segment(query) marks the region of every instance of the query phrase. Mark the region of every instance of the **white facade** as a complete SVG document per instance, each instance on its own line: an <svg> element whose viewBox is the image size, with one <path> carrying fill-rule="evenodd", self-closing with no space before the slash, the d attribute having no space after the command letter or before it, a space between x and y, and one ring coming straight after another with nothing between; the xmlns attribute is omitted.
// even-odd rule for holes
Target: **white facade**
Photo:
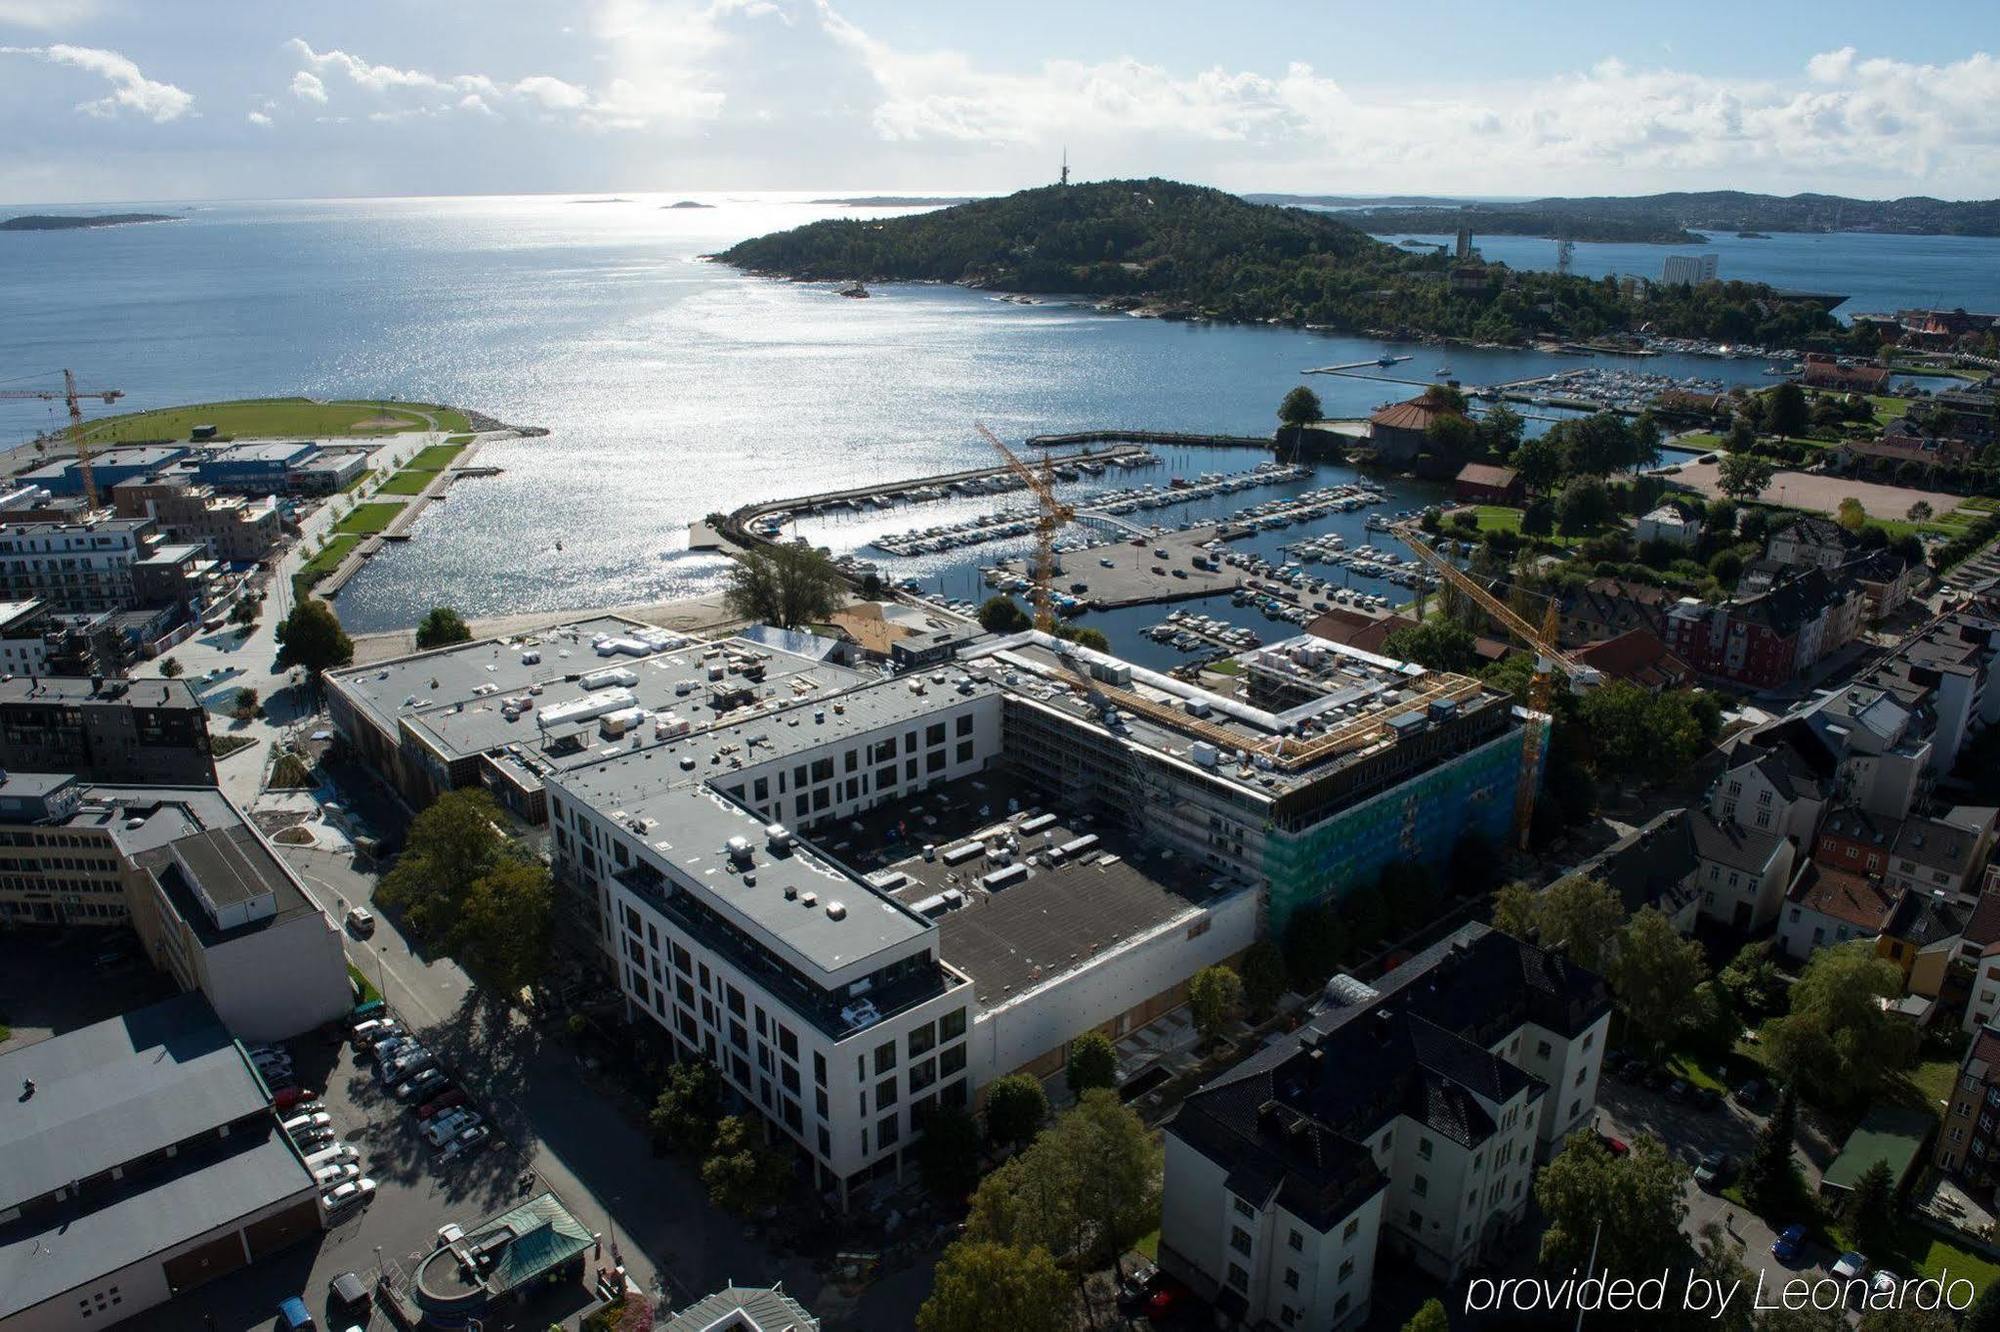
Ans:
<svg viewBox="0 0 2000 1332"><path fill-rule="evenodd" d="M1639 518L1635 533L1638 543L1643 544L1655 541L1663 541L1680 547L1691 548L1699 544L1703 525L1699 519L1682 513L1675 505L1663 505Z"/></svg>
<svg viewBox="0 0 2000 1332"><path fill-rule="evenodd" d="M145 538L150 521L110 519L77 524L40 523L0 526L0 596L16 599L38 598L62 612L122 609L133 597L132 565L147 554Z"/></svg>
<svg viewBox="0 0 2000 1332"><path fill-rule="evenodd" d="M1777 917L1797 854L1791 842L1780 837L1761 866L1753 869L1706 859L1701 860L1696 885L1701 894L1701 915L1731 928L1756 933L1767 927Z"/></svg>
<svg viewBox="0 0 2000 1332"><path fill-rule="evenodd" d="M1826 801L1816 793L1786 793L1754 764L1742 764L1725 771L1717 783L1710 804L1710 813L1718 823L1733 823L1741 827L1796 840L1810 846L1825 812Z"/></svg>
<svg viewBox="0 0 2000 1332"><path fill-rule="evenodd" d="M1571 1039L1530 1021L1490 1051L1546 1083L1550 1089L1541 1106L1535 1127L1539 1156L1552 1156L1568 1134L1592 1121L1610 1019L1609 1013Z"/></svg>
<svg viewBox="0 0 2000 1332"><path fill-rule="evenodd" d="M1663 265L1662 283L1669 286L1692 285L1716 281L1719 269L1718 256L1712 253L1697 255L1673 255L1666 258Z"/></svg>

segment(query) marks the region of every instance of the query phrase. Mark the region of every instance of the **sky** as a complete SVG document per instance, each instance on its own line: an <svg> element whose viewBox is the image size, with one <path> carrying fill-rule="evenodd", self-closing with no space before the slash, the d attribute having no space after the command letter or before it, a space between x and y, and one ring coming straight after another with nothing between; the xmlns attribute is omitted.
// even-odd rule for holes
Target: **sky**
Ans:
<svg viewBox="0 0 2000 1332"><path fill-rule="evenodd" d="M1163 175L1240 191L1517 196L1713 189L1977 198L2000 197L2000 31L1990 0L1683 3L1297 0L952 0L340 0L311 4L210 0L0 0L0 200L11 204L456 194L783 189L995 193L1051 180L1066 149L1078 179Z"/></svg>

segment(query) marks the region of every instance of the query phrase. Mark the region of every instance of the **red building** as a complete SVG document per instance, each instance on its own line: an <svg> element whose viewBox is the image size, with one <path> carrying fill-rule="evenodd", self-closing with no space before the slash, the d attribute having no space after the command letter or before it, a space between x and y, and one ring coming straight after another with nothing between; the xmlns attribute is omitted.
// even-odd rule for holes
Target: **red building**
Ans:
<svg viewBox="0 0 2000 1332"><path fill-rule="evenodd" d="M1812 860L1823 867L1878 878L1884 873L1890 850L1902 827L1902 820L1882 818L1853 807L1839 807L1827 814L1813 848Z"/></svg>
<svg viewBox="0 0 2000 1332"><path fill-rule="evenodd" d="M1455 498L1466 503L1518 506L1522 503L1524 488L1513 469L1495 465L1475 462L1462 466L1455 479Z"/></svg>
<svg viewBox="0 0 2000 1332"><path fill-rule="evenodd" d="M1754 688L1781 686L1848 639L1858 621L1862 595L1850 579L1837 583L1815 567L1756 595L1713 606L1685 597L1667 613L1663 638L1669 650L1699 673Z"/></svg>
<svg viewBox="0 0 2000 1332"><path fill-rule="evenodd" d="M1825 353L1807 353L1804 359L1804 370L1801 381L1806 387L1847 392L1880 393L1891 374L1886 367L1874 364L1846 362Z"/></svg>

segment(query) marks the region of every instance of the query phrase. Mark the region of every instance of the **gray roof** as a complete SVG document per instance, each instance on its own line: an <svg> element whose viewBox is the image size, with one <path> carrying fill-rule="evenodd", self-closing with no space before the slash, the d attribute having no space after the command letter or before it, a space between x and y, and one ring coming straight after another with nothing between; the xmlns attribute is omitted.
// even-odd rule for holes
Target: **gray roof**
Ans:
<svg viewBox="0 0 2000 1332"><path fill-rule="evenodd" d="M188 681L144 678L94 680L90 677L18 676L0 681L0 703L56 703L147 708L171 707L201 710L202 705Z"/></svg>
<svg viewBox="0 0 2000 1332"><path fill-rule="evenodd" d="M731 1286L703 1297L682 1310L676 1312L663 1324L664 1332L701 1332L713 1328L761 1332L816 1332L820 1323L799 1303L783 1292L781 1287L765 1288Z"/></svg>
<svg viewBox="0 0 2000 1332"><path fill-rule="evenodd" d="M1717 821L1704 810L1695 810L1689 814L1689 824L1697 854L1703 860L1754 873L1761 873L1770 862L1784 839L1774 834Z"/></svg>
<svg viewBox="0 0 2000 1332"><path fill-rule="evenodd" d="M268 1102L265 1089L202 995L190 992L143 1009L0 1055L0 1086L10 1089L0 1108L0 1211L39 1198L65 1185L178 1144L260 1111ZM31 1078L35 1093L23 1101L14 1094Z"/></svg>
<svg viewBox="0 0 2000 1332"><path fill-rule="evenodd" d="M104 1276L288 1199L311 1200L314 1182L295 1148L273 1122L254 1132L238 1133L183 1154L170 1164L109 1187L95 1206L24 1218L0 1228L0 1320L70 1291L94 1285Z"/></svg>
<svg viewBox="0 0 2000 1332"><path fill-rule="evenodd" d="M1903 822L1890 853L1927 868L1962 876L1972 873L1977 867L1976 860L1992 827L1994 811L1983 807L1962 811L1954 810L1943 819L1912 817Z"/></svg>

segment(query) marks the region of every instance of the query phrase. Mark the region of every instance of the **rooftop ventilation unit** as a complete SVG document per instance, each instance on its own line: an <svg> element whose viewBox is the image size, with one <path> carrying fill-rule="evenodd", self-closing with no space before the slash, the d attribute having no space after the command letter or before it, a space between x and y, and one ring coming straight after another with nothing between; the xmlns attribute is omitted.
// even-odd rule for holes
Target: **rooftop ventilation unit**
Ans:
<svg viewBox="0 0 2000 1332"><path fill-rule="evenodd" d="M808 908L812 908L816 906L818 902L817 893L808 891L801 894L799 898L802 904Z"/></svg>
<svg viewBox="0 0 2000 1332"><path fill-rule="evenodd" d="M836 921L843 920L848 912L843 902L833 901L826 906L826 913L829 918Z"/></svg>
<svg viewBox="0 0 2000 1332"><path fill-rule="evenodd" d="M768 848L775 853L789 849L793 843L793 834L783 823L772 823L765 828Z"/></svg>

